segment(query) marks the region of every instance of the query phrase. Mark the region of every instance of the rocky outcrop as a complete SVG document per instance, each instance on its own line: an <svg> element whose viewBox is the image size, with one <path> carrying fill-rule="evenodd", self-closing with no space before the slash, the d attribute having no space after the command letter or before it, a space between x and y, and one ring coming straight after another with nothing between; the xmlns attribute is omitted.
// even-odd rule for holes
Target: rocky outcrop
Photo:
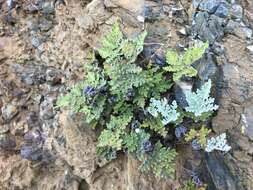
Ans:
<svg viewBox="0 0 253 190"><path fill-rule="evenodd" d="M0 0L0 126L0 188L4 190L13 189L42 189L99 190L118 189L165 190L178 188L180 182L192 176L191 170L197 172L200 180L208 184L209 190L253 190L253 166L252 162L253 116L253 87L252 83L253 69L253 40L252 31L253 27L252 2L247 0L233 1L218 0L212 1L207 0L179 1L166 0L160 1L148 1L138 0L134 2L127 0L73 0L69 1L59 0L55 1L47 0L20 1L12 0L8 1ZM143 54L146 58L159 65L163 65L165 61L164 55L167 48L182 50L195 40L208 40L211 45L203 59L193 65L198 71L198 80L193 83L197 86L210 78L215 82L213 90L220 106L219 111L212 121L207 122L217 134L227 132L229 142L232 146L232 151L224 155L217 153L204 154L200 152L192 151L190 147L185 145L177 145L178 153L176 180L169 179L159 180L138 170L139 164L135 157L120 155L118 159L110 163L100 160L96 155L96 135L100 131L94 131L87 127L81 117L55 107L57 97L68 90L66 86L72 85L84 75L82 66L90 49L99 47L101 36L105 34L116 20L120 20L123 30L129 37L137 35L144 27L148 32ZM191 82L174 88L178 100L182 99L182 88L196 88Z"/></svg>

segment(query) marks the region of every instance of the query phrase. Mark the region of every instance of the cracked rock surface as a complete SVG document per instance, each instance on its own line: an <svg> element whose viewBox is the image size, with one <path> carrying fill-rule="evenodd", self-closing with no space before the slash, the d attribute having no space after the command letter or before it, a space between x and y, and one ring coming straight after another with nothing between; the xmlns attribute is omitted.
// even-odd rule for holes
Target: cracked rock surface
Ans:
<svg viewBox="0 0 253 190"><path fill-rule="evenodd" d="M65 190L172 190L180 186L183 181L189 177L189 170L198 171L202 181L208 184L208 190L253 190L253 184L253 66L253 2L249 0L183 0L179 1L171 0L53 0L0 0L0 177L0 190ZM105 162L96 156L96 133L88 128L79 115L75 115L68 110L60 110L54 107L58 96L83 77L83 67L88 53L91 48L97 49L100 45L100 39L109 29L116 20L120 20L122 29L127 36L131 37L135 36L145 28L148 32L143 53L146 57L157 64L162 66L165 61L165 51L169 48L181 50L197 40L209 41L210 47L204 57L193 65L198 71L199 78L197 84L201 84L209 78L215 81L214 94L220 107L216 116L210 122L213 130L217 135L225 131L228 135L228 140L233 149L224 155L217 152L206 154L192 150L184 145L177 147L178 153L176 179L157 180L153 176L141 173L138 169L140 163L131 156L120 155L118 159L110 163ZM175 86L176 98L184 103L182 92L186 88L193 88L190 83Z"/></svg>

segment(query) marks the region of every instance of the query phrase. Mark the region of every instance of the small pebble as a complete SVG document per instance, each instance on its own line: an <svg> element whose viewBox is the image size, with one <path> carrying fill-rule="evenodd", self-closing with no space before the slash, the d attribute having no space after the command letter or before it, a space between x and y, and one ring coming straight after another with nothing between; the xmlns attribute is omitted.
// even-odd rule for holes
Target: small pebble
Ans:
<svg viewBox="0 0 253 190"><path fill-rule="evenodd" d="M249 45L251 46L247 46L247 50L252 54L253 54L253 45Z"/></svg>

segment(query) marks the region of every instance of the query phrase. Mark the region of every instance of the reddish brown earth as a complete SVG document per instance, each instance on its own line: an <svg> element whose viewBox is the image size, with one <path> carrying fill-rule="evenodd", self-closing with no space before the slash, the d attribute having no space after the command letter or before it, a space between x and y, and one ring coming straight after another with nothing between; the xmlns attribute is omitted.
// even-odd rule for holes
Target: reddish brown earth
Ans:
<svg viewBox="0 0 253 190"><path fill-rule="evenodd" d="M208 154L192 151L188 145L179 145L177 149L178 153L176 179L156 180L154 176L143 174L138 170L139 164L133 157L121 155L118 159L110 163L106 163L100 160L95 154L96 133L86 127L79 116L74 115L67 110L54 109L55 102L60 93L83 77L83 64L85 64L87 54L90 49L99 47L101 36L105 34L116 20L120 21L122 29L127 36L134 36L144 29L148 30L148 36L145 42L145 48L147 56L151 56L150 52L162 54L169 48L178 48L187 46L192 40L190 33L195 11L191 1L155 0L151 1L137 0L70 0L66 1L34 0L25 0L13 1L12 9L7 5L7 1L0 0L0 175L0 189L5 190L118 190L168 190L178 188L183 181L189 177L188 170L198 170L203 181L208 184L210 190L253 190L253 184L253 47L253 3L249 0L243 0L237 3L242 9L242 19L225 18L226 31L219 40L215 39L213 52L220 50L222 53L213 53L210 59L202 60L203 64L199 67L199 72L205 73L199 78L208 76L217 79L216 94L219 101L220 109L212 121L212 128L215 133L227 132L228 140L233 150L225 155L218 153ZM29 161L20 157L20 147L26 143L25 135L39 133L43 136L43 142L38 143L37 152L44 152L42 161ZM233 31L229 30L228 23L232 25Z"/></svg>

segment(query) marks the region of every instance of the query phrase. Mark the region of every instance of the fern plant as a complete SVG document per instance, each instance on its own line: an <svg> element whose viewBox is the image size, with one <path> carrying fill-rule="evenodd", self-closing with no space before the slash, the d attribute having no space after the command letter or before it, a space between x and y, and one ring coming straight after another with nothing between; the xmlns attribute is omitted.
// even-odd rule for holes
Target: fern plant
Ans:
<svg viewBox="0 0 253 190"><path fill-rule="evenodd" d="M206 190L206 188L204 187L200 187L196 186L192 180L188 180L184 183L183 187L182 187L176 190Z"/></svg>
<svg viewBox="0 0 253 190"><path fill-rule="evenodd" d="M97 149L117 151L122 149L123 145L124 137L126 134L126 128L131 121L133 116L131 110L127 110L125 113L118 116L111 115L110 120L107 124L106 127L107 128L103 130L98 138L98 142Z"/></svg>
<svg viewBox="0 0 253 190"><path fill-rule="evenodd" d="M141 169L144 171L152 172L153 173L158 177L162 177L173 176L175 171L175 158L177 154L175 150L163 147L161 143L159 142L157 142L153 151L151 154L152 155L143 155L139 158L142 162Z"/></svg>
<svg viewBox="0 0 253 190"><path fill-rule="evenodd" d="M191 181L193 180L188 180L183 184L185 185L177 190L198 190L198 186L197 188L196 185Z"/></svg>
<svg viewBox="0 0 253 190"><path fill-rule="evenodd" d="M116 64L116 62L121 61L125 63L131 63L135 61L138 55L142 52L144 40L147 34L146 31L145 31L134 39L125 39L123 34L121 30L120 29L119 23L116 22L113 26L111 32L102 39L102 47L98 50L100 55L107 61L105 62L111 64Z"/></svg>
<svg viewBox="0 0 253 190"><path fill-rule="evenodd" d="M98 67L98 64L92 55L89 63L85 68L87 71L86 79L80 82L73 87L67 95L60 97L57 101L57 106L60 107L70 106L73 111L77 113L77 112L85 114L86 122L90 123L90 125L95 126L100 119L105 107L106 101L106 96L100 92L104 90L106 95L107 82L105 78L104 72Z"/></svg>
<svg viewBox="0 0 253 190"><path fill-rule="evenodd" d="M166 78L172 73L166 73L166 71L172 72L174 81L178 80L183 76L194 76L197 72L189 65L194 61L201 57L207 44L191 48L183 55L179 55L174 52L167 52L167 59L169 66L165 70L145 62L138 62L139 55L142 51L146 32L142 33L134 39L127 39L122 32L118 23L115 23L109 33L102 39L101 48L98 49L99 57L93 53L90 55L89 62L85 64L85 75L84 79L73 87L68 94L59 98L57 102L58 107L69 106L75 112L84 114L85 121L93 127L100 126L101 132L98 137L97 148L97 154L109 160L116 159L118 151L123 151L134 155L142 162L141 166L142 170L152 172L158 177L173 177L175 170L175 163L176 151L165 147L161 143L168 134L169 130L167 125L171 124L175 125L179 124L183 121L185 114L183 109L179 107L174 100L170 105L164 95L169 93L173 83ZM204 118L218 108L213 103L213 99L209 97L210 87L209 83L195 93L187 94L188 107L185 110L195 119ZM199 138L200 142L204 142L202 135L202 131L194 133L190 131L192 136Z"/></svg>
<svg viewBox="0 0 253 190"><path fill-rule="evenodd" d="M115 23L112 27L110 34L105 36L102 40L102 47L98 50L100 55L109 63L114 63L121 55L121 48L120 48L123 41L123 34L120 29L119 23Z"/></svg>
<svg viewBox="0 0 253 190"><path fill-rule="evenodd" d="M202 87L195 92L189 92L191 91L186 92L186 100L188 104L188 106L184 109L191 114L189 115L195 120L201 120L203 121L210 116L213 112L214 111L218 109L218 105L215 105L214 102L214 98L212 98L210 97L211 85L211 80L209 79Z"/></svg>
<svg viewBox="0 0 253 190"><path fill-rule="evenodd" d="M164 67L165 70L173 73L173 80L175 81L179 81L183 75L184 76L192 77L197 75L197 71L191 66L192 63L197 60L200 59L208 46L208 43L202 43L200 44L196 44L195 46L188 48L184 54L180 55L176 52L171 50L167 52L166 57L166 59L168 66Z"/></svg>
<svg viewBox="0 0 253 190"><path fill-rule="evenodd" d="M146 118L144 122L141 125L142 128L146 128L150 129L154 131L158 134L164 137L167 135L167 131L160 118Z"/></svg>
<svg viewBox="0 0 253 190"><path fill-rule="evenodd" d="M202 148L205 148L207 143L207 138L208 134L212 131L209 129L208 129L204 126L203 125L199 131L198 131L194 129L192 129L186 134L185 139L187 142L191 141L195 139L197 139L198 143L200 144Z"/></svg>
<svg viewBox="0 0 253 190"><path fill-rule="evenodd" d="M146 132L144 131L146 130L140 129L139 128L135 130L131 130L131 132L125 135L123 138L124 149L128 151L130 153L135 153L136 155L140 155L142 153L141 150L142 142L147 141L150 139L150 134Z"/></svg>

